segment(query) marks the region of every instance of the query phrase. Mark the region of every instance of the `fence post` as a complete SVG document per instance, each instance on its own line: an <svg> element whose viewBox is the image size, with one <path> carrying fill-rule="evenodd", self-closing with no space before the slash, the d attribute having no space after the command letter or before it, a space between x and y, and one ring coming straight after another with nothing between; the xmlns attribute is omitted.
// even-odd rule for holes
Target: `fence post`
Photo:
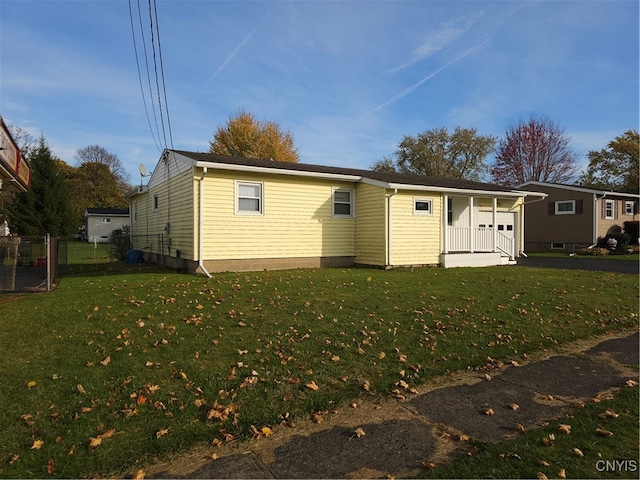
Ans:
<svg viewBox="0 0 640 480"><path fill-rule="evenodd" d="M46 283L47 291L51 291L51 267L50 262L51 262L50 239L50 235L48 232L45 237L45 252L46 274Z"/></svg>

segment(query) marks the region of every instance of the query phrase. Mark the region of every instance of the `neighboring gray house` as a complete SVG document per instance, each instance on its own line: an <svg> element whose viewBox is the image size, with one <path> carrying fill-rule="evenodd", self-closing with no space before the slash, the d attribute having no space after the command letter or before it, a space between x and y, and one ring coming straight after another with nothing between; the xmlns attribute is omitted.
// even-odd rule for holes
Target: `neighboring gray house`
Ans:
<svg viewBox="0 0 640 480"><path fill-rule="evenodd" d="M113 208L87 208L85 214L85 238L90 242L107 242L110 236L114 230L122 229L125 226L130 226L130 216L128 208L121 209Z"/></svg>
<svg viewBox="0 0 640 480"><path fill-rule="evenodd" d="M607 234L618 233L623 230L625 222L638 220L640 193L636 192L609 191L570 185L548 183L536 181L528 181L517 188L548 194L544 201L534 201L526 204L525 233L525 251L530 252L556 251L563 252L572 252L579 248L597 244L603 241Z"/></svg>

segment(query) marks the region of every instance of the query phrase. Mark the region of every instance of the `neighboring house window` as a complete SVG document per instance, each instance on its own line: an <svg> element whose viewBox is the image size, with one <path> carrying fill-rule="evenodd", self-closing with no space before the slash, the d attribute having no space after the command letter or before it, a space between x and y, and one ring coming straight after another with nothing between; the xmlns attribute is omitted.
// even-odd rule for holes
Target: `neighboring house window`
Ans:
<svg viewBox="0 0 640 480"><path fill-rule="evenodd" d="M353 217L354 205L354 194L352 190L338 189L333 190L333 216L338 217Z"/></svg>
<svg viewBox="0 0 640 480"><path fill-rule="evenodd" d="M428 199L418 199L414 198L414 215L432 215L432 200Z"/></svg>
<svg viewBox="0 0 640 480"><path fill-rule="evenodd" d="M626 201L628 202L625 202L625 214L628 215L634 215L634 202L630 201Z"/></svg>
<svg viewBox="0 0 640 480"><path fill-rule="evenodd" d="M137 201L135 201L132 203L133 219L135 221L137 221Z"/></svg>
<svg viewBox="0 0 640 480"><path fill-rule="evenodd" d="M555 242L551 244L551 249L565 249L565 243L559 242Z"/></svg>
<svg viewBox="0 0 640 480"><path fill-rule="evenodd" d="M111 221L111 219L107 217L103 217L102 219L102 223L110 223Z"/></svg>
<svg viewBox="0 0 640 480"><path fill-rule="evenodd" d="M236 182L237 199L236 206L236 213L240 214L255 215L263 215L263 183Z"/></svg>
<svg viewBox="0 0 640 480"><path fill-rule="evenodd" d="M612 200L605 200L605 218L608 219L613 219L614 217L615 202Z"/></svg>
<svg viewBox="0 0 640 480"><path fill-rule="evenodd" d="M573 214L577 213L576 212L575 205L575 200L570 200L566 201L555 201L555 215Z"/></svg>
<svg viewBox="0 0 640 480"><path fill-rule="evenodd" d="M157 194L154 194L152 200L152 207L153 211L157 211L159 208L159 199Z"/></svg>

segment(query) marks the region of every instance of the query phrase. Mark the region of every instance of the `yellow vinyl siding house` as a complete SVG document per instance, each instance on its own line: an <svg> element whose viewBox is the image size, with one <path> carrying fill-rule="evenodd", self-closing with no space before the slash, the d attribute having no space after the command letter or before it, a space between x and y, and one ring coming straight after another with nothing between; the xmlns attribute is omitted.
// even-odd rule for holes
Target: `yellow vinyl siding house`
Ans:
<svg viewBox="0 0 640 480"><path fill-rule="evenodd" d="M523 240L524 197L532 193L471 181L232 157L166 149L147 183L130 195L133 245L151 259L166 265L206 273L224 271L255 271L265 269L359 265L386 267L419 265L476 266L512 263L522 250Z"/></svg>

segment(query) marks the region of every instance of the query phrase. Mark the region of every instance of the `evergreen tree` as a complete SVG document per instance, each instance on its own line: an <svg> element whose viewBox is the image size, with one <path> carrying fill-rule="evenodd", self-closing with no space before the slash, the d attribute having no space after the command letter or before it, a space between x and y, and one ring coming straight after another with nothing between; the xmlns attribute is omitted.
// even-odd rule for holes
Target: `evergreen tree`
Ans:
<svg viewBox="0 0 640 480"><path fill-rule="evenodd" d="M75 231L79 226L74 224L70 206L69 197L66 184L58 165L58 159L54 156L42 136L38 145L34 148L29 157L31 168L31 188L25 192L17 194L9 212L9 223L11 231L15 234L27 236L36 236L48 234L59 237L67 236Z"/></svg>

